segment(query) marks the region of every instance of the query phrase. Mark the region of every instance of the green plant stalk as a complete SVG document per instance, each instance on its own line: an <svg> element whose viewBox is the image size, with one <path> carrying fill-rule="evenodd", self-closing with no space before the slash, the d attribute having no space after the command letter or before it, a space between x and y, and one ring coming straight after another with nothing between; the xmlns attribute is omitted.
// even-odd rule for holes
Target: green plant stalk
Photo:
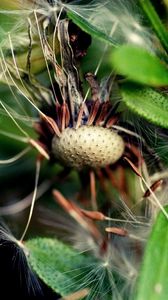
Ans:
<svg viewBox="0 0 168 300"><path fill-rule="evenodd" d="M160 212L153 227L149 240L147 244L143 261L140 272L139 280L138 281L136 294L133 300L167 300L168 292L168 250L167 252L168 246L168 221L164 214ZM164 207L167 214L168 210L168 206Z"/></svg>
<svg viewBox="0 0 168 300"><path fill-rule="evenodd" d="M166 30L166 29L163 24L154 8L150 1L151 0L139 0L139 2L142 8L149 20L152 26L160 40L161 43L165 50L168 52L168 33Z"/></svg>

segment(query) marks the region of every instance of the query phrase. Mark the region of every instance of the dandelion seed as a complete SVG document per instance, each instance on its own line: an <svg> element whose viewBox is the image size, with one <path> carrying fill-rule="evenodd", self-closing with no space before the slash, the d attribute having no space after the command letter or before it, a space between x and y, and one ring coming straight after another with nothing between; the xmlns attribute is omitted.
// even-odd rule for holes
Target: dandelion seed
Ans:
<svg viewBox="0 0 168 300"><path fill-rule="evenodd" d="M127 162L128 162L135 173L140 177L141 177L142 180L145 185L152 196L154 200L158 206L162 211L166 218L168 219L168 215L166 211L161 203L154 193L150 186L148 184L145 179L139 172L137 169L131 162L128 158L126 158Z"/></svg>
<svg viewBox="0 0 168 300"><path fill-rule="evenodd" d="M43 294L41 286L36 276L32 271L29 266L27 259L27 250L23 244L18 241L4 225L0 225L0 244L1 266L1 281L2 285L1 288L1 292L4 291L6 296L11 294L11 292L17 295L22 296L20 295L26 296L25 295L41 297Z"/></svg>
<svg viewBox="0 0 168 300"><path fill-rule="evenodd" d="M59 299L61 300L80 300L82 298L87 296L89 292L89 289L85 289L78 291L70 295L66 296L62 298Z"/></svg>
<svg viewBox="0 0 168 300"><path fill-rule="evenodd" d="M107 232L115 234L122 236L127 236L128 234L127 230L126 230L122 228L110 227L106 227L105 230Z"/></svg>
<svg viewBox="0 0 168 300"><path fill-rule="evenodd" d="M151 189L153 192L159 188L157 187L160 187L162 185L163 181L164 180L160 179L156 181L150 186L150 190L149 190L146 191L144 195L144 197L149 197L150 195L150 191Z"/></svg>

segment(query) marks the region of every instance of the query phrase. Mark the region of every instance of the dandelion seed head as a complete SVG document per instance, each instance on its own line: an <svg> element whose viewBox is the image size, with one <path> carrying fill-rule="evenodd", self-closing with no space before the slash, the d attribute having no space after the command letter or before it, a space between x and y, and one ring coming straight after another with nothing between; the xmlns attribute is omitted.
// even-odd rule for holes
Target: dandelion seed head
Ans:
<svg viewBox="0 0 168 300"><path fill-rule="evenodd" d="M85 166L98 167L102 167L115 162L121 157L124 151L124 142L122 138L118 134L111 130L96 126L82 126L77 129L68 128L63 131L60 137L54 137L52 143L53 154L67 165L69 165L72 167L80 168Z"/></svg>

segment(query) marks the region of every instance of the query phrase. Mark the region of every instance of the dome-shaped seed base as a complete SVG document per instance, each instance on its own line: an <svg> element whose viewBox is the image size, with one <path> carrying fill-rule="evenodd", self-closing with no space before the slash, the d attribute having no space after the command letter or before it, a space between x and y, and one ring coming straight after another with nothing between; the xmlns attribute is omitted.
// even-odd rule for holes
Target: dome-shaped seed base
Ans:
<svg viewBox="0 0 168 300"><path fill-rule="evenodd" d="M94 168L99 167L104 167L107 165L115 163L122 155L124 151L124 142L121 136L120 136L114 131L110 129L105 128L98 126L85 126L80 127L76 130L72 128L67 128L62 132L60 137L54 136L52 142L52 150L55 157L57 159L64 163L65 165L77 168L81 168L85 166L89 166Z"/></svg>

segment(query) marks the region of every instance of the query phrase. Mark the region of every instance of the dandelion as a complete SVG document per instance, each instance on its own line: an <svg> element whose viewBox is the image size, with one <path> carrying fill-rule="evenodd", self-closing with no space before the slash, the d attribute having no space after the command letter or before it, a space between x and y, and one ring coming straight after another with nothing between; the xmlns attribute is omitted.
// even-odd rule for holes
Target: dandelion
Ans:
<svg viewBox="0 0 168 300"><path fill-rule="evenodd" d="M14 53L14 48L10 34L8 38L10 44L11 54L15 71L13 71L5 58L3 51L1 49L1 66L3 71L3 75L9 85L11 82L33 107L39 114L40 118L38 122L34 122L34 127L39 136L38 140L33 139L21 127L15 119L5 103L1 102L2 107L18 128L25 137L19 139L29 144L38 150L41 155L46 159L55 160L69 168L77 168L79 171L83 169L89 169L93 202L95 202L95 186L94 169L98 169L105 168L109 165L115 165L124 155L133 156L135 160L139 163L141 159L141 155L137 148L124 140L121 133L135 135L137 134L119 126L119 115L117 111L119 103L113 106L110 100L111 89L114 83L114 76L110 75L102 84L99 84L92 73L87 73L86 78L91 88L91 98L89 99L83 96L78 69L75 60L85 54L87 48L90 43L90 37L86 34L81 34L79 30L73 24L67 20L57 20L53 43L57 35L60 44L61 60L61 66L58 62L54 50L48 42L46 32L50 25L46 19L41 24L35 9L33 15L46 64L48 71L49 66L48 63L52 64L54 70L55 84L49 71L49 76L51 87L50 91L46 89L46 93L42 90L38 96L41 100L40 108L35 104L35 100L30 95L30 87L37 94L36 86L31 80L29 87L20 73ZM79 46L81 37L86 39L85 48ZM112 177L111 170L107 168L106 173ZM16 156L14 160L22 156L22 152Z"/></svg>
<svg viewBox="0 0 168 300"><path fill-rule="evenodd" d="M107 45L94 73L90 72L82 76L80 61L87 54L91 41L90 35L77 27L66 15L67 11L79 16L101 32L102 36L108 35L113 45L128 42L145 47L153 51L153 36L147 29L143 27L139 13L133 15L133 8L128 10L127 3L120 1L116 4L112 1L107 1L104 6L98 1L93 1L89 4L79 6L77 2L65 3L54 1L50 4L46 1L29 1L22 12L26 19L23 23L19 20L14 27L2 41L0 45L0 64L2 81L8 84L15 104L11 106L4 99L0 100L1 112L10 119L21 135L0 129L1 134L24 143L27 147L14 156L0 161L2 165L12 164L26 155L34 148L37 153L34 189L29 197L0 210L0 215L13 214L23 210L31 204L28 220L19 240L21 246L28 230L34 210L35 201L51 187L55 178L39 184L40 172L44 160L49 161L49 166L58 165L62 166L61 172L56 174L58 183L75 169L81 182L82 190L73 202L68 200L57 190L52 191L54 198L77 223L79 228L73 227L73 237L77 237L73 246L84 252L88 249L96 259L89 274L83 273L83 284L79 279L78 292L86 294L87 299L105 299L111 295L116 299L124 299L137 276L139 264L150 225L159 209L168 217L161 200L158 190L163 188L164 180L160 172L161 167L159 157L146 143L143 137L135 131L128 121L124 119L122 109L122 99L119 93L116 76L113 71L103 80L97 80L96 76L101 66L108 46ZM155 163L158 174L158 178L152 178L148 162L144 157L143 152L148 154ZM38 81L34 73L45 68L49 82L47 87ZM128 176L132 171L137 195L131 196L131 192L128 186ZM18 59L17 50L25 43L28 50L22 62ZM35 68L34 64L37 56L43 64ZM14 35L17 31L20 41L18 46ZM82 85L82 80L89 85L86 90ZM20 10L12 12L19 18ZM102 23L102 13L108 16ZM112 102L113 92L118 95ZM33 56L34 48L38 52ZM79 295L73 294L72 299ZM89 198L87 192L88 188L90 192ZM22 31L26 23L26 30ZM114 213L110 215L113 207ZM14 111L17 105L18 111ZM23 103L26 99L25 108ZM6 51L8 47L8 56Z"/></svg>

